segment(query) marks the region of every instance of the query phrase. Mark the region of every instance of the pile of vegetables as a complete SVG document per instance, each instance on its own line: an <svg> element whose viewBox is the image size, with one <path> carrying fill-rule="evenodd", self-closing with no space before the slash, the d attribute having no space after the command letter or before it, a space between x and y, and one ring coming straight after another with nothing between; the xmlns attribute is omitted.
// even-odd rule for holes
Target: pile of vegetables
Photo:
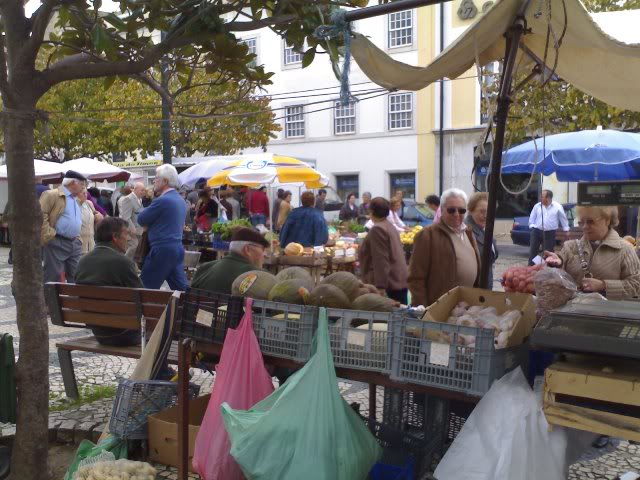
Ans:
<svg viewBox="0 0 640 480"><path fill-rule="evenodd" d="M74 480L155 480L157 472L150 464L143 462L138 462L121 459L116 461L107 461L99 462L79 468L74 475Z"/></svg>
<svg viewBox="0 0 640 480"><path fill-rule="evenodd" d="M248 228L253 228L249 220L244 218L230 221L223 223L214 223L211 229L212 233L216 235L220 235L220 238L225 241L229 241L231 238L234 229L241 227Z"/></svg>
<svg viewBox="0 0 640 480"><path fill-rule="evenodd" d="M494 334L496 349L505 348L511 332L522 316L521 312L517 310L509 310L499 316L495 307L471 306L467 303L463 301L457 304L450 313L447 323L454 325L469 327L491 329ZM476 338L475 335L470 335L458 334L458 341L459 344L471 347L475 347ZM447 343L452 343L450 337L444 332L440 332L442 338L439 340Z"/></svg>
<svg viewBox="0 0 640 480"><path fill-rule="evenodd" d="M336 272L326 277L316 286L310 274L306 269L299 267L290 267L282 270L275 276L265 271L253 271L247 272L237 277L232 286L232 294L246 296L256 299L267 300L293 304L323 306L323 307L369 311L390 312L399 306L397 302L380 294L375 286L365 284L350 272Z"/></svg>
<svg viewBox="0 0 640 480"><path fill-rule="evenodd" d="M522 266L509 267L504 273L502 279L502 284L506 292L517 292L535 294L534 277L537 272L544 268L544 264L526 267Z"/></svg>

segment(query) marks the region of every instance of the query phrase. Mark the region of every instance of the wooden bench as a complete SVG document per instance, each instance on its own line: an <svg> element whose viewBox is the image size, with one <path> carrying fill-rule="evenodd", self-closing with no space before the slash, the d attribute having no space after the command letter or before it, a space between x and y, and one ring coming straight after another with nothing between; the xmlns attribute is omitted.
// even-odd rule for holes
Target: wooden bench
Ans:
<svg viewBox="0 0 640 480"><path fill-rule="evenodd" d="M141 331L141 320L144 315L147 334L152 332L165 309L173 292L169 291L113 287L90 286L61 283L46 283L45 288L45 297L51 318L52 324L63 327L79 328L102 327L135 330ZM71 351L80 351L138 359L141 355L141 346L108 346L100 344L94 335L61 342L56 344L61 371L67 397L72 398L79 398L76 379L71 356ZM172 345L168 358L169 363L177 364L177 347Z"/></svg>

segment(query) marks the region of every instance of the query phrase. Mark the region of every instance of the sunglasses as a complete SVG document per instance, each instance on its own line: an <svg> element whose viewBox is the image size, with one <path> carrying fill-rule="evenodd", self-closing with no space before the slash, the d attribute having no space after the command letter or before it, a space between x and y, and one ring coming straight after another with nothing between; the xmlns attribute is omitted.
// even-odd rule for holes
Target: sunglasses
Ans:
<svg viewBox="0 0 640 480"><path fill-rule="evenodd" d="M461 215L462 215L466 214L467 210L464 208L460 208L450 207L446 209L447 213L452 215L456 213L456 212Z"/></svg>

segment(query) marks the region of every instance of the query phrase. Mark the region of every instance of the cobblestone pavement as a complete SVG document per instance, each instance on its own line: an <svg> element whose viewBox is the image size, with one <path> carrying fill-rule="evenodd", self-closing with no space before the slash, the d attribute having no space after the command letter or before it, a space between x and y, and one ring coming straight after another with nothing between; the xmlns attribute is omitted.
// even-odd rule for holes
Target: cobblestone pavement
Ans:
<svg viewBox="0 0 640 480"><path fill-rule="evenodd" d="M112 401L106 398L71 410L50 413L51 440L76 443L85 438L96 439L102 431L110 413ZM616 443L605 451L589 451L579 462L572 466L569 480L599 479L613 479L617 475L631 470L640 471L640 447L622 441ZM135 360L89 353L73 352L73 360L79 387L91 385L117 385L117 378L126 378L133 371ZM13 334L16 355L19 338L16 322L15 304L10 291L12 268L7 263L8 249L0 247L0 332ZM49 324L50 377L52 405L59 404L64 396L64 389L55 346L56 342L87 335L88 331L81 329L60 328ZM496 263L494 289L501 289L498 280L506 268L512 265L526 263L527 252L525 248L510 245L500 245L500 256ZM339 387L344 397L350 403L355 402L360 404L362 414L368 415L368 386L362 383L340 380ZM201 393L210 392L214 378L209 374L195 370L193 380L201 385ZM176 469L156 465L160 471L158 478L176 479ZM12 435L15 431L14 426L0 424L0 437ZM384 389L377 387L378 420L380 420Z"/></svg>

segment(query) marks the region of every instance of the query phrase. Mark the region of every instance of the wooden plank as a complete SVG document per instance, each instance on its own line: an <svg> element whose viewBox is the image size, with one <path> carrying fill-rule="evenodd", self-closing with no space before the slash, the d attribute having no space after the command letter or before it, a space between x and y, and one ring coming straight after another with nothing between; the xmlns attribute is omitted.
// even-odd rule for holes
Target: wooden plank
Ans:
<svg viewBox="0 0 640 480"><path fill-rule="evenodd" d="M140 358L141 350L139 345L118 347L119 346L108 346L100 344L94 336L84 337L63 342L57 343L55 347L59 350L70 351L81 351L107 355L110 355L136 359ZM167 358L169 363L173 364L177 364L178 360L178 345L176 341L173 341Z"/></svg>
<svg viewBox="0 0 640 480"><path fill-rule="evenodd" d="M59 296L59 304L65 309L96 313L103 313L119 315L126 315L137 316L137 306L135 302L129 302L110 300L83 298L66 296ZM143 315L147 318L159 318L165 310L166 306L157 304L142 304Z"/></svg>
<svg viewBox="0 0 640 480"><path fill-rule="evenodd" d="M135 316L125 315L113 315L98 313L92 313L63 310L62 317L65 322L85 325L89 327L93 326L114 328L136 330L140 330L140 323ZM149 321L148 328L153 328L158 321Z"/></svg>
<svg viewBox="0 0 640 480"><path fill-rule="evenodd" d="M545 392L568 395L635 406L640 406L640 363L632 362L611 362L607 360L595 360L596 364L591 362L580 364L557 363L545 370ZM603 367L607 368L603 372Z"/></svg>
<svg viewBox="0 0 640 480"><path fill-rule="evenodd" d="M561 404L550 404L544 406L544 412L547 420L550 424L568 427L610 436L616 438L622 438L627 440L640 441L640 419L633 418L610 413L597 411L575 406Z"/></svg>
<svg viewBox="0 0 640 480"><path fill-rule="evenodd" d="M60 283L57 286L59 294L62 295L109 300L115 300L135 302L137 298L138 292L140 292L143 303L167 304L173 292L169 291L144 289L136 289L124 287L117 287L95 286ZM52 283L46 284L51 285Z"/></svg>

